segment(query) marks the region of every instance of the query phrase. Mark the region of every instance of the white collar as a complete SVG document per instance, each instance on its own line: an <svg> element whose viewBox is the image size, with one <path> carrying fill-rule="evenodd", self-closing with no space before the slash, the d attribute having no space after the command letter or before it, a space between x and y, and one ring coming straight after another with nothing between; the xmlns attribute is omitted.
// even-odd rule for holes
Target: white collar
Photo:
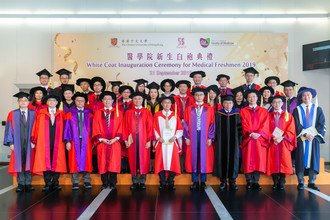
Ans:
<svg viewBox="0 0 330 220"><path fill-rule="evenodd" d="M187 95L188 94L181 95L183 94L179 94L179 95L181 98L185 98Z"/></svg>
<svg viewBox="0 0 330 220"><path fill-rule="evenodd" d="M166 116L166 111L164 110L162 110L162 114ZM170 110L167 112L169 117L170 114L171 116L172 111Z"/></svg>
<svg viewBox="0 0 330 220"><path fill-rule="evenodd" d="M276 113L282 114L281 113L284 111L281 109L277 111L273 111Z"/></svg>
<svg viewBox="0 0 330 220"><path fill-rule="evenodd" d="M196 104L201 106L202 104L203 106L204 102L200 102L200 103L196 101Z"/></svg>
<svg viewBox="0 0 330 220"><path fill-rule="evenodd" d="M21 109L20 107L20 112L23 113L21 112L25 112L26 116L27 115L28 109L27 108L25 109Z"/></svg>
<svg viewBox="0 0 330 220"><path fill-rule="evenodd" d="M54 113L56 113L56 108L50 108L49 106L48 110L50 114L53 110Z"/></svg>
<svg viewBox="0 0 330 220"><path fill-rule="evenodd" d="M83 111L84 109L84 107L80 108L77 107L78 110L81 111L79 110Z"/></svg>
<svg viewBox="0 0 330 220"><path fill-rule="evenodd" d="M307 105L304 103L301 104L304 109L306 109ZM307 106L309 106L310 109L313 103L311 103Z"/></svg>
<svg viewBox="0 0 330 220"><path fill-rule="evenodd" d="M137 107L136 105L135 108L136 109L142 109L142 106Z"/></svg>
<svg viewBox="0 0 330 220"><path fill-rule="evenodd" d="M105 107L103 108L106 110L112 110L112 107L107 108Z"/></svg>
<svg viewBox="0 0 330 220"><path fill-rule="evenodd" d="M249 107L254 108L258 107L257 106L257 104L253 105L249 105Z"/></svg>

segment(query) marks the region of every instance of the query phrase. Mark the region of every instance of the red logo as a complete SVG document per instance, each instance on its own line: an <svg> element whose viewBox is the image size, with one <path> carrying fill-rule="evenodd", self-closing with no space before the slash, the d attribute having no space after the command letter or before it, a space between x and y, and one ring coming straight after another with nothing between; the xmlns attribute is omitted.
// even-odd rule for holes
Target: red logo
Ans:
<svg viewBox="0 0 330 220"><path fill-rule="evenodd" d="M118 39L116 38L111 38L111 44L112 46L116 46L118 42Z"/></svg>

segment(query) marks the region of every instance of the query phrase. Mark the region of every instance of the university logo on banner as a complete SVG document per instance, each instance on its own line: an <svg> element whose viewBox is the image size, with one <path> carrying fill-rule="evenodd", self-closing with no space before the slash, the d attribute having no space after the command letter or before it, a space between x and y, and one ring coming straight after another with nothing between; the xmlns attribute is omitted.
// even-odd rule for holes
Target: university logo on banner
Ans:
<svg viewBox="0 0 330 220"><path fill-rule="evenodd" d="M111 45L113 46L117 46L118 42L118 38L111 38Z"/></svg>

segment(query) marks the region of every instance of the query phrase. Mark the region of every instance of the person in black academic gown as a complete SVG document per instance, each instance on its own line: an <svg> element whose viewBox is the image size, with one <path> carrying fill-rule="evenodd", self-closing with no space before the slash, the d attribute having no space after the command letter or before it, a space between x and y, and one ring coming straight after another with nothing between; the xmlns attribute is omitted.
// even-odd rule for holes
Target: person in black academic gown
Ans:
<svg viewBox="0 0 330 220"><path fill-rule="evenodd" d="M216 113L215 119L216 133L216 142L214 164L213 175L219 177L221 182L220 186L220 190L225 190L227 187L227 178L229 181L229 190L237 190L236 179L238 175L239 169L239 153L241 141L242 133L241 122L239 112L233 108L234 104L234 96L228 95L222 98L223 109Z"/></svg>
<svg viewBox="0 0 330 220"><path fill-rule="evenodd" d="M40 86L46 89L47 90L47 94L49 94L50 90L52 90L52 89L49 84L50 80L50 77L54 76L46 69L44 69L35 74L40 77L39 78Z"/></svg>
<svg viewBox="0 0 330 220"><path fill-rule="evenodd" d="M57 96L62 98L62 90L64 86L65 85L69 83L69 78L70 80L71 74L72 72L66 69L61 69L56 72L59 76L59 78L61 83L62 84L54 89L55 92L53 94L57 95Z"/></svg>

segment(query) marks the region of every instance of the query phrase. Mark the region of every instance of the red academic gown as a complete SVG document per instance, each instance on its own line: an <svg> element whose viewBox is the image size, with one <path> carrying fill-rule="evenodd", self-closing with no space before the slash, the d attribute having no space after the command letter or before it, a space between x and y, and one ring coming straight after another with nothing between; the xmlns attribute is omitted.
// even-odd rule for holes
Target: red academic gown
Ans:
<svg viewBox="0 0 330 220"><path fill-rule="evenodd" d="M268 111L260 106L256 106L254 113L250 105L240 110L241 119L242 123L242 145L241 143L242 153L243 169L244 173L250 173L256 171L266 173L267 148L269 147L269 137L270 139L269 130L269 122ZM254 139L249 135L254 132L261 135L258 139Z"/></svg>
<svg viewBox="0 0 330 220"><path fill-rule="evenodd" d="M110 140L116 137L122 138L122 129L123 115L121 111L118 111L118 116L117 113L116 108L113 108L109 111L111 112L110 117L110 129L107 128L106 121L106 115L105 117L106 110L103 108L95 112L94 116L93 125L93 132L92 136L93 144L96 146L97 150L98 166L99 174L103 174L109 172L120 173L121 165L121 146L120 141L117 141L111 145L108 145L104 143L99 142L99 138L105 138Z"/></svg>
<svg viewBox="0 0 330 220"><path fill-rule="evenodd" d="M64 136L64 141L70 141L71 145L71 150L68 151L68 157L69 171L70 173L83 172L92 172L93 169L92 164L92 145L91 138L93 114L92 114L90 109L84 109L83 112L84 116L83 120L82 137L80 140L79 135L79 128L78 109L76 108L71 110L71 112L67 113L66 116Z"/></svg>
<svg viewBox="0 0 330 220"><path fill-rule="evenodd" d="M296 148L296 139L295 124L294 119L292 115L282 110L277 127L284 131L283 135L283 140L279 144L275 145L272 137L270 141L270 146L268 150L267 161L267 175L270 175L274 173L283 173L287 175L292 174L293 170L292 168L291 151ZM276 127L275 116L276 112L269 113L270 133L272 133ZM285 115L288 114L288 116Z"/></svg>
<svg viewBox="0 0 330 220"><path fill-rule="evenodd" d="M36 101L33 105L31 101L30 104L29 102L28 109L33 110L37 113L42 109L47 107L47 105L43 105L41 101Z"/></svg>
<svg viewBox="0 0 330 220"><path fill-rule="evenodd" d="M33 127L32 132L31 138L31 142L35 144L35 159L33 168L33 172L42 176L44 171L50 171L63 173L67 172L65 152L65 145L63 140L64 126L65 113L57 109L55 115L56 122L56 127L54 141L53 157L51 161L50 154L50 134L49 136L50 118L51 116L47 108L45 108L40 110Z"/></svg>
<svg viewBox="0 0 330 220"><path fill-rule="evenodd" d="M172 146L164 146L165 147L172 147L173 149L171 159L171 165L169 170L164 168L163 154L163 145L161 142L157 141L155 144L155 173L157 174L161 171L165 170L175 172L178 176L180 173L180 163L179 152L181 151L178 139L176 139ZM182 137L183 129L181 121L178 117L175 117L175 113L172 111L168 118L170 124L170 128L173 130L173 134L176 136ZM154 118L154 123L155 135L156 139L161 136L164 125L166 118L162 111L160 111L155 113Z"/></svg>
<svg viewBox="0 0 330 220"><path fill-rule="evenodd" d="M86 106L91 109L93 113L100 109L104 107L103 102L102 104L102 100L99 99L99 96L101 95L97 95L94 93L90 93L88 96L88 103L90 103Z"/></svg>
<svg viewBox="0 0 330 220"><path fill-rule="evenodd" d="M130 135L132 136L133 142L127 151L130 168L132 175L136 176L138 168L141 174L147 174L150 169L150 148L146 149L146 143L152 140L154 136L153 123L153 118L151 112L145 108L140 108L139 121L138 126L136 123L136 117L135 115L136 109L134 108L126 111L124 118L123 133L123 140L127 141ZM139 162L137 165L136 138L137 127L138 127L139 139L138 158Z"/></svg>
<svg viewBox="0 0 330 220"><path fill-rule="evenodd" d="M207 140L209 139L214 140L214 132L215 130L214 125L214 121L215 117L214 110L208 104L204 103L202 111L201 131L201 142L200 169L198 169L196 159L194 159L194 152L198 151L194 148L197 148L197 121L196 110L197 106L195 102L194 104L188 107L185 113L184 122L185 129L184 136L186 139L190 139L191 142L190 145L187 145L185 166L187 172L196 172L200 170L202 174L203 173L210 173L213 171L214 155L214 151L212 145L207 147Z"/></svg>

